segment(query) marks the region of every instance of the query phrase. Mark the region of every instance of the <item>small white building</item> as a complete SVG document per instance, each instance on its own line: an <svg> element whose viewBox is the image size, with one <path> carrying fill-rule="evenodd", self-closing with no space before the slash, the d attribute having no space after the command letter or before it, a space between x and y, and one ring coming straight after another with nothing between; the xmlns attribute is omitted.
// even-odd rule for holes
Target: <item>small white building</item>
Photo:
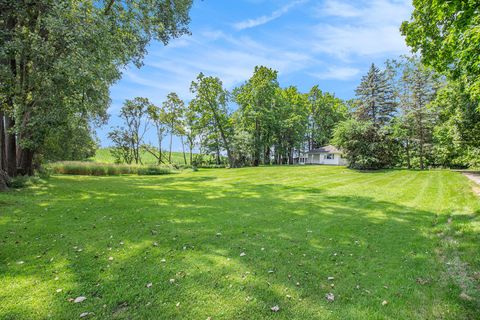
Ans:
<svg viewBox="0 0 480 320"><path fill-rule="evenodd" d="M313 164L336 165L347 165L347 160L343 156L342 151L331 145L311 150L300 155L296 163L303 164Z"/></svg>

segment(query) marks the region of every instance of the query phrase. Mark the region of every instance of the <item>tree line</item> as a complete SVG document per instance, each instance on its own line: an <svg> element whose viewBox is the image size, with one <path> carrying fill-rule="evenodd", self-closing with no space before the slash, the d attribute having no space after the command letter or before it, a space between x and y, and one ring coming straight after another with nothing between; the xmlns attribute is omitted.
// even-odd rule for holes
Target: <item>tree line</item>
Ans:
<svg viewBox="0 0 480 320"><path fill-rule="evenodd" d="M155 156L159 163L171 163L172 135L179 136L184 153L189 150L191 164L199 164L193 153L194 149L198 149L200 154L212 155L218 165L225 162L230 167L253 166L272 164L294 164L294 158L301 152L329 143L336 124L348 117L348 107L344 101L327 92L323 92L315 85L308 94L301 93L294 85L282 89L277 81L278 72L265 66L257 66L251 78L241 85L230 91L224 88L221 80L217 77L207 76L202 73L191 83L190 90L194 96L188 104L182 101L176 93L171 92L160 106L156 106L147 99L140 97L126 101L119 112L124 124L108 133L115 146L110 150L118 162L141 163L141 148ZM154 147L144 143L144 137L148 125L154 123L158 144ZM163 151L162 142L167 134L170 138L168 158Z"/></svg>
<svg viewBox="0 0 480 320"><path fill-rule="evenodd" d="M275 164L294 164L296 158L306 151L331 143L343 150L351 168L372 169L399 167L424 169L428 167L474 167L480 165L478 136L478 110L473 100L456 81L447 79L422 63L417 56L405 57L386 61L383 70L372 64L356 90L354 99L345 101L315 86L308 93L302 93L294 86L283 88L279 85L276 71L264 66L256 66L252 76L245 83L229 91L224 88L219 78L200 74L192 83L190 89L194 97L188 104L181 100L176 93L170 93L162 105L156 106L144 97L126 101L121 111L125 126L114 130L109 134L115 146L112 150L118 161L139 163L139 149L144 148L158 159L158 163L170 163L170 157L162 156L162 142L168 133L170 137L169 155L171 155L173 135L180 136L183 150L190 150L190 163L195 164L193 150L198 147L199 154L211 154L218 164L224 163L230 167L253 166ZM154 122L159 144L154 147L142 143L148 122Z"/></svg>
<svg viewBox="0 0 480 320"><path fill-rule="evenodd" d="M426 0L414 1L414 10L409 21L405 21L400 29L408 44L419 57L389 61L382 70L373 66L356 91L356 99L344 101L314 86L309 93L301 93L294 87L279 88L276 71L263 66L257 67L250 79L230 92L224 88L220 79L200 74L190 87L194 97L186 106L172 95L167 100L167 105L158 107L143 99L127 102L131 108L138 103L147 105L143 117L154 123L158 134L158 143L155 147L142 145L142 123L135 122L135 110L125 110L126 127L138 128L138 135L133 142L134 150L121 161L141 161L139 148L144 147L158 155L159 162L168 161L171 153L164 154L161 146L167 133L181 136L187 149L200 148L200 153L213 154L219 162L226 158L230 166L291 163L298 152L333 142L344 149L352 167L361 168L379 168L397 166L424 168L431 166L462 167L478 167L480 154L479 137L480 67L478 51L478 32L480 4L475 1L451 1L440 4ZM107 121L107 109L110 104L109 87L121 77L122 68L131 63L140 67L149 41L157 40L166 44L171 39L188 33L189 13L193 0L134 0L122 1L22 0L16 1L0 0L0 187L5 186L5 180L18 174L31 175L43 161L84 158L94 153L97 144L93 128ZM125 128L116 128L110 137L114 141L124 141ZM132 141L122 146L130 150Z"/></svg>

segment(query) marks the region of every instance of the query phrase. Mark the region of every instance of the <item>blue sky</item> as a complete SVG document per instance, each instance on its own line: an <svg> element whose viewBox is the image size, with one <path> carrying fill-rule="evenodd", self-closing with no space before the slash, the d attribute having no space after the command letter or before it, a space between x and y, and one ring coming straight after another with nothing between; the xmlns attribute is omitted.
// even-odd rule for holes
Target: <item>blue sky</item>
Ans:
<svg viewBox="0 0 480 320"><path fill-rule="evenodd" d="M306 92L317 83L322 90L334 93L341 98L347 99L354 96L354 90L372 62L380 65L386 60L409 52L399 31L400 22L409 18L412 8L409 0L374 0L368 1L326 0L195 0L191 13L190 35L173 40L166 47L156 42L151 43L142 68L129 67L124 71L122 79L111 88L112 105L109 111L111 117L109 123L96 131L103 147L111 144L106 135L111 127L119 124L118 113L124 100L139 96L149 98L154 104L161 104L169 92L175 92L186 101L192 98L188 88L199 72L219 77L227 89L231 89L249 79L256 65L263 65L279 70L279 81L281 86L296 85L301 91ZM157 141L151 129L146 138L147 142ZM174 150L182 150L179 141L175 138Z"/></svg>

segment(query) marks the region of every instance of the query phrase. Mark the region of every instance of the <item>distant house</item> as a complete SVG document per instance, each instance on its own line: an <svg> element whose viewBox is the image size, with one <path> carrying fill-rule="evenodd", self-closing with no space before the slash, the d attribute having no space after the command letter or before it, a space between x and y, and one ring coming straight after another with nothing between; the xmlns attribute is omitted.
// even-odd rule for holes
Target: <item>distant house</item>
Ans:
<svg viewBox="0 0 480 320"><path fill-rule="evenodd" d="M343 156L342 151L331 145L321 147L301 154L298 158L295 159L297 164L313 164L336 165L347 165L347 160Z"/></svg>

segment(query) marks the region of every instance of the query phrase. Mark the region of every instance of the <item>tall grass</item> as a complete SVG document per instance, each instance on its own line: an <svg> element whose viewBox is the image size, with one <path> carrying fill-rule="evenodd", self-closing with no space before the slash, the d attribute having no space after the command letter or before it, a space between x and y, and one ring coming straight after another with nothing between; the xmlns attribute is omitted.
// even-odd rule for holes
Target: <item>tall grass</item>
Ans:
<svg viewBox="0 0 480 320"><path fill-rule="evenodd" d="M46 165L54 173L62 174L79 175L105 176L126 174L149 175L161 175L173 173L172 168L159 166L147 165L148 166L104 163L89 162L69 161L65 161L63 162L57 162Z"/></svg>

